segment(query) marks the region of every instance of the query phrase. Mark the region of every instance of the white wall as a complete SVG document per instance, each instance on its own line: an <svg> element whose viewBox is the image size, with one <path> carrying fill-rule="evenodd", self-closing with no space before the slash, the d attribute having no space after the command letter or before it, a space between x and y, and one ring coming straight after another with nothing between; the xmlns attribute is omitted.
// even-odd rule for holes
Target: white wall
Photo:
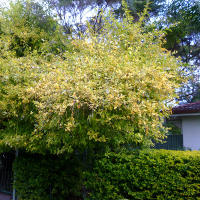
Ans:
<svg viewBox="0 0 200 200"><path fill-rule="evenodd" d="M200 150L200 116L187 116L189 117L184 117L182 120L182 124L183 142L183 146L187 148L189 148L193 150Z"/></svg>

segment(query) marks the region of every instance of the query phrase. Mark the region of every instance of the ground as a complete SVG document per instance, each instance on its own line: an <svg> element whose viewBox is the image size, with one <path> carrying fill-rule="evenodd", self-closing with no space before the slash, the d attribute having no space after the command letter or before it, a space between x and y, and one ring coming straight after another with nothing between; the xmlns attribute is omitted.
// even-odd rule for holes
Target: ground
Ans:
<svg viewBox="0 0 200 200"><path fill-rule="evenodd" d="M0 193L0 200L11 200L11 198L12 200L11 195L3 194L5 193Z"/></svg>

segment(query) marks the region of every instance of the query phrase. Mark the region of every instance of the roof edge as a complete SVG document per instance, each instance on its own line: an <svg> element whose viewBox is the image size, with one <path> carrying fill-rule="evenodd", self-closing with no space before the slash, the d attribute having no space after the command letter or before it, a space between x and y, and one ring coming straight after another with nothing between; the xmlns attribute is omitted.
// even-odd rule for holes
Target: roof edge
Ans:
<svg viewBox="0 0 200 200"><path fill-rule="evenodd" d="M181 117L184 116L182 117L187 116L200 116L200 112L196 113L188 113L176 114L172 114L171 117Z"/></svg>

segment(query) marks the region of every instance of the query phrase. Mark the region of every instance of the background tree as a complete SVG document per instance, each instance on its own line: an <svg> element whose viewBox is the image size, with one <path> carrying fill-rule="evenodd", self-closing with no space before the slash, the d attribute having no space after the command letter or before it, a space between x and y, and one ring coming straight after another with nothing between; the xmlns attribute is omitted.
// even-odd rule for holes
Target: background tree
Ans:
<svg viewBox="0 0 200 200"><path fill-rule="evenodd" d="M44 0L45 5L51 10L55 10L60 19L61 23L65 28L65 31L68 33L72 31L76 31L76 34L79 30L84 32L86 30L85 21L90 19L94 26L95 27L101 26L102 21L101 20L101 12L111 9L115 11L116 17L121 17L124 13L122 4L122 0ZM142 13L146 5L149 3L150 10L149 11L151 16L157 16L163 6L165 2L164 0L154 0L150 2L149 0L140 0L142 1L134 0L127 0L128 7L131 11L131 15L134 16L134 20L137 21L139 18L139 13Z"/></svg>
<svg viewBox="0 0 200 200"><path fill-rule="evenodd" d="M166 19L165 23L161 22L164 26L171 27L167 31L166 40L167 38L166 48L172 51L175 56L179 56L182 58L183 62L187 64L183 68L187 76L190 76L189 82L186 84L184 84L180 91L180 100L183 100L189 102L197 100L199 95L199 85L200 87L199 81L200 53L200 45L199 41L200 31L200 6L199 2L194 0L190 1L177 0L173 0L169 5L166 12Z"/></svg>

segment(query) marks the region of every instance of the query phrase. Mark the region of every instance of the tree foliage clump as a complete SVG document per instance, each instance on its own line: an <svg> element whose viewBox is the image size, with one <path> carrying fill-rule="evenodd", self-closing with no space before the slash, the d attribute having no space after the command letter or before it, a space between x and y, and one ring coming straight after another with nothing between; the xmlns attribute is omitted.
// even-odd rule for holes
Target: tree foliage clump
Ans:
<svg viewBox="0 0 200 200"><path fill-rule="evenodd" d="M52 53L57 54L63 52L64 48L64 36L62 33L62 28L54 18L48 12L43 9L41 5L33 1L18 1L15 3L11 3L9 9L2 9L0 16L0 40L1 50L0 48L1 56L6 56L11 53L15 57L21 57L26 56L32 53L41 54L45 54Z"/></svg>
<svg viewBox="0 0 200 200"><path fill-rule="evenodd" d="M165 129L162 124L164 118L170 114L168 102L175 97L175 90L179 85L180 78L179 69L179 62L166 50L162 48L162 33L158 31L145 32L142 27L143 19L141 18L137 23L133 23L133 19L125 7L125 18L121 21L117 20L112 14L103 17L104 27L98 35L89 27L87 33L79 39L73 38L62 57L52 54L50 61L46 56L39 54L30 54L19 58L15 56L6 57L0 57L0 145L12 148L20 148L30 152L59 154L76 152L89 149L105 151L106 147L116 151L121 146L131 145L135 147L149 145L152 139L158 141L164 137Z"/></svg>

